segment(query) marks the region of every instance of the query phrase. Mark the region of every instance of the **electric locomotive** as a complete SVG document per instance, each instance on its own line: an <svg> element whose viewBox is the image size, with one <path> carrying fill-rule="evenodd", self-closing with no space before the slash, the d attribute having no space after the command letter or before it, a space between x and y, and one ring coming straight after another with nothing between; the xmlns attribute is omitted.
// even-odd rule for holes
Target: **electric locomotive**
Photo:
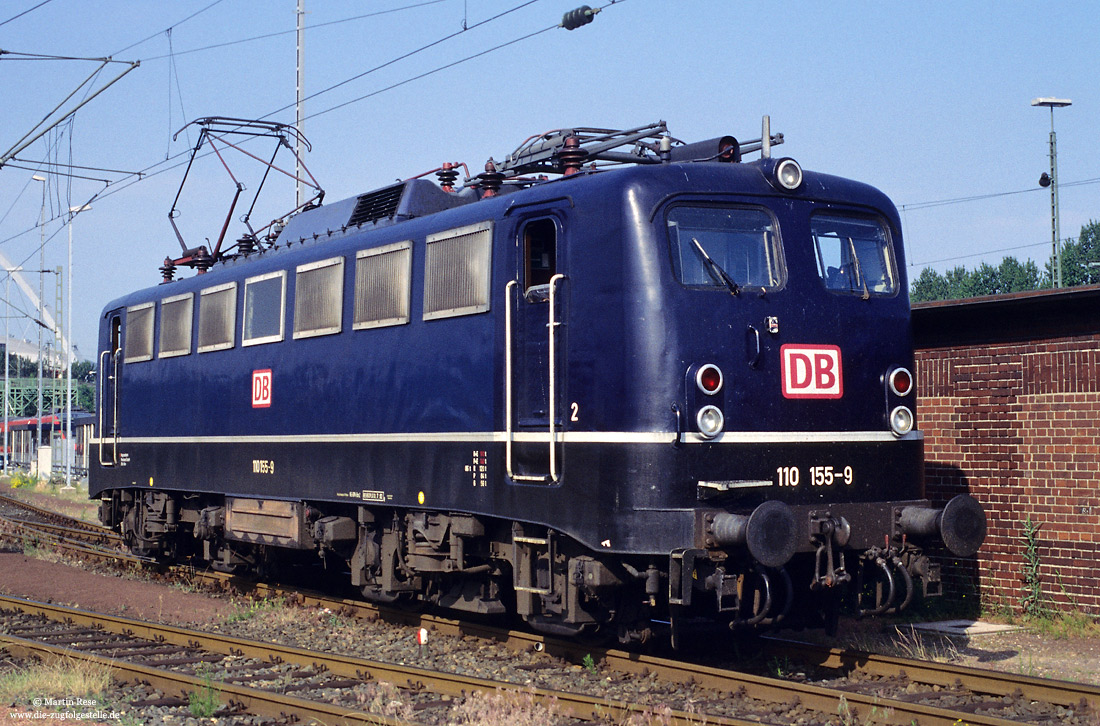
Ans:
<svg viewBox="0 0 1100 726"><path fill-rule="evenodd" d="M259 235L252 230L226 251L194 248L165 263L165 283L117 299L103 310L99 338L98 431L89 482L104 524L119 528L134 552L165 559L193 558L227 571L271 571L303 555L337 569L369 600L418 600L476 613L516 613L535 628L563 635L609 630L625 641L649 638L654 623L705 617L735 627L772 625L818 601L827 612L847 592L862 615L885 613L942 590L936 552L970 557L985 538L985 516L978 502L963 494L939 509L923 498L923 438L917 427L906 276L898 212L885 195L868 185L809 171L770 152L783 139L765 124L760 139L742 144L730 135L688 145L671 138L663 122L628 130L573 128L537 135L457 188L460 165L444 164L436 182L416 177L333 204L313 203ZM181 265L202 273L173 280Z"/></svg>

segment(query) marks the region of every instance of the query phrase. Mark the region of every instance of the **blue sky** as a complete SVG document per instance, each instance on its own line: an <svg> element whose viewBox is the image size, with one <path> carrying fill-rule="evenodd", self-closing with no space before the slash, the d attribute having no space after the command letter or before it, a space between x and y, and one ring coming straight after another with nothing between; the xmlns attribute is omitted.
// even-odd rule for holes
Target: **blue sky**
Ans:
<svg viewBox="0 0 1100 726"><path fill-rule="evenodd" d="M374 2L308 0L305 90L312 94L446 37L457 36L307 101L305 133L314 148L305 160L332 202L458 160L479 171L490 155L500 159L529 135L573 125L625 128L664 119L675 137L690 141L730 132L742 139L758 137L763 113L788 140L777 152L797 158L805 168L860 179L884 190L901 209L911 279L927 264L941 271L957 265L997 264L1006 253L1043 264L1050 254L1050 199L1036 182L1048 165L1049 111L1029 106L1038 95L1071 98L1073 106L1056 110L1063 239L1100 214L1100 13L1092 2L758 2L623 0L604 8L592 24L576 30L554 29L520 40L557 23L577 2L506 0L378 0ZM208 116L261 117L293 103L295 95L295 33L295 0L127 0L5 0L0 6L0 49L13 52L142 61L139 66L80 110L62 134L38 141L17 156L25 167L49 158L89 167L158 172L137 183L118 174L89 173L118 183L51 177L48 206L55 213L95 198L90 211L74 220L74 339L83 357L93 358L98 317L105 303L127 292L158 283L161 260L180 251L167 217L187 160L188 136L170 137L192 119ZM96 68L90 61L28 61L0 54L0 97L4 98L0 153L12 146ZM37 269L42 188L26 169L0 168L0 252L25 269ZM180 203L179 225L190 245L218 236L234 187L212 157L198 162ZM64 265L67 234L62 217L46 223L46 268ZM289 183L272 184L254 218L275 216L294 205ZM229 154L230 167L253 190L256 164ZM387 91L395 84L513 40L511 45ZM11 319L13 336L34 336L33 327L17 309ZM922 203L995 194L993 198L922 208ZM97 88L126 68L112 63L95 79ZM292 123L292 108L269 118ZM48 276L46 298L54 301L52 276Z"/></svg>

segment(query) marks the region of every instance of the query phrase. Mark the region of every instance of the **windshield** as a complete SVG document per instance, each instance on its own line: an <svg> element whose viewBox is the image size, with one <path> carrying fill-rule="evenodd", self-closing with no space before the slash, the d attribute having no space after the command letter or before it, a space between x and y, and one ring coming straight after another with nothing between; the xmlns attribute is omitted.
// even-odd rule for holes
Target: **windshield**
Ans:
<svg viewBox="0 0 1100 726"><path fill-rule="evenodd" d="M835 292L858 294L864 297L893 295L897 289L897 278L888 234L882 223L877 220L833 213L814 215L811 221L811 232L814 242L819 274L828 289Z"/></svg>
<svg viewBox="0 0 1100 726"><path fill-rule="evenodd" d="M742 287L775 288L782 286L784 276L774 218L764 209L719 207L678 206L670 210L667 219L675 274L682 284L695 287L708 287L735 292Z"/></svg>

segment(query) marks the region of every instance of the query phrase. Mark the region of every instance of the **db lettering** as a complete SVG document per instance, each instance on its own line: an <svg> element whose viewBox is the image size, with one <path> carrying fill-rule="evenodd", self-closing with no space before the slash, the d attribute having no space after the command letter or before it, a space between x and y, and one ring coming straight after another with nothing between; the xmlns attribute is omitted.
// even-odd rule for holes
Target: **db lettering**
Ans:
<svg viewBox="0 0 1100 726"><path fill-rule="evenodd" d="M782 394L787 398L809 398L836 399L843 397L843 378L841 352L838 346L816 345L783 345L781 351Z"/></svg>
<svg viewBox="0 0 1100 726"><path fill-rule="evenodd" d="M252 407L257 408L265 408L271 406L272 394L272 373L270 369L253 371L252 380Z"/></svg>

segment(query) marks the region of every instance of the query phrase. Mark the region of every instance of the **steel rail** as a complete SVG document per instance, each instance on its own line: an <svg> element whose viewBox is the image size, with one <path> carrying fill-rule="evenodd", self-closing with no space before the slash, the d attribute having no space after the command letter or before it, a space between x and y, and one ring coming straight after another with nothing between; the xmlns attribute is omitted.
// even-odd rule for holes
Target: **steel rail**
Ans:
<svg viewBox="0 0 1100 726"><path fill-rule="evenodd" d="M358 616L414 626L428 626L443 634L466 635L496 641L512 649L541 651L576 662L585 655L594 655L611 669L632 673L653 673L665 680L682 683L690 680L721 693L744 688L748 694L769 700L799 699L810 708L835 713L841 694L850 706L862 713L892 709L899 719L890 723L909 724L913 718L923 724L955 725L960 713L943 709L803 684L791 684L773 679L618 650L600 648L492 626L379 607L362 601L340 598L276 584L248 581L233 575L176 566L171 571L186 572L190 577L232 585L262 596L285 597L305 606L324 607ZM904 677L915 683L938 686L963 686L977 695L1019 696L1074 708L1082 703L1100 711L1100 686L1059 681L948 664L926 662L792 642L781 644L782 652L819 667L855 670L884 677ZM974 725L1002 726L1017 722L965 713L965 721ZM118 553L119 559L147 564L151 561ZM607 703L599 707L607 714ZM107 553L89 552L102 557Z"/></svg>
<svg viewBox="0 0 1100 726"><path fill-rule="evenodd" d="M0 515L2 519L22 529L57 537L70 541L103 545L122 545L123 541L120 535L109 530L105 530L101 532L69 527L68 525L32 521L17 517Z"/></svg>
<svg viewBox="0 0 1100 726"><path fill-rule="evenodd" d="M293 599L301 605L319 607L416 627L425 626L447 635L476 637L494 641L515 650L537 650L578 663L584 655L592 655L610 668L624 672L653 672L668 680L682 683L692 679L698 683L721 690L728 689L731 678L748 678L741 674L675 660L642 655L617 649L606 649L531 633L419 613L382 608L372 604L257 581L248 585L256 594ZM1083 702L1100 712L1100 686L1041 678L985 669L893 657L791 641L774 640L778 652L811 665L848 671L853 670L884 677L903 676L918 684L949 687L958 684L977 694L997 696L1011 696L1018 693L1027 698L1074 708ZM233 577L219 573L195 573L200 577L232 582ZM845 698L852 704L854 697L846 693Z"/></svg>
<svg viewBox="0 0 1100 726"><path fill-rule="evenodd" d="M274 693L227 682L200 678L179 672L132 663L119 658L113 658L0 633L0 645L15 655L48 655L60 658L81 660L110 669L117 680L145 682L166 693L177 693L184 696L189 692L213 689L223 704L240 707L249 713L278 719L294 713L305 723L327 724L406 726L410 723L373 714L350 711L345 707Z"/></svg>
<svg viewBox="0 0 1100 726"><path fill-rule="evenodd" d="M53 620L100 627L109 632L223 654L265 659L277 658L284 662L307 667L320 668L334 675L358 678L372 678L415 690L426 690L460 699L473 691L492 692L503 689L531 694L537 702L547 704L553 701L574 717L589 721L609 717L621 719L646 711L644 707L600 697L538 688L525 688L519 684L376 661L233 637L221 634L163 625L0 595L0 608L38 615ZM678 726L758 726L760 722L673 710L670 721ZM10 637L0 636L0 643Z"/></svg>
<svg viewBox="0 0 1100 726"><path fill-rule="evenodd" d="M779 651L805 662L823 667L858 671L885 677L903 676L917 683L944 686L961 685L977 693L1002 696L1019 693L1026 698L1075 708L1082 702L1100 712L1100 686L1090 684L1040 678L1014 673L981 669L953 664L922 661L819 646L800 642L776 640Z"/></svg>
<svg viewBox="0 0 1100 726"><path fill-rule="evenodd" d="M111 529L98 524L82 521L16 498L0 494L0 503L5 504L30 511L41 516L55 520L63 520L71 523L73 527L96 533L105 533L118 537L117 533Z"/></svg>
<svg viewBox="0 0 1100 726"><path fill-rule="evenodd" d="M892 708L898 716L896 721L883 721L909 726L914 718L920 723L955 726L961 713L935 707L881 698L805 684L791 684L785 681L615 649L606 649L519 631L425 614L378 607L372 604L268 583L246 583L254 593L267 596L286 597L302 605L319 607L416 627L427 626L442 634L489 639L516 650L538 650L576 663L589 654L613 670L629 673L652 673L666 681L681 683L690 681L719 692L731 692L743 687L748 695L768 700L800 699L808 707L835 714L841 696L862 714ZM883 656L863 652L822 647L800 643L788 650L785 642L783 652L820 667L855 670L886 677L903 676L919 684L951 687L957 683L978 695L1011 696L1018 692L1025 698L1073 707L1083 702L1100 711L1100 686L1049 680L996 671ZM1003 726L1019 722L964 713L964 721L973 725ZM232 583L234 576L210 572L196 572L197 577Z"/></svg>
<svg viewBox="0 0 1100 726"><path fill-rule="evenodd" d="M21 521L0 515L0 521L15 527L18 531L7 536L28 538L33 544L43 544L72 555L87 557L118 563L142 566L157 565L156 560L137 556L120 550L97 546L78 540L71 539L40 528L42 524Z"/></svg>

